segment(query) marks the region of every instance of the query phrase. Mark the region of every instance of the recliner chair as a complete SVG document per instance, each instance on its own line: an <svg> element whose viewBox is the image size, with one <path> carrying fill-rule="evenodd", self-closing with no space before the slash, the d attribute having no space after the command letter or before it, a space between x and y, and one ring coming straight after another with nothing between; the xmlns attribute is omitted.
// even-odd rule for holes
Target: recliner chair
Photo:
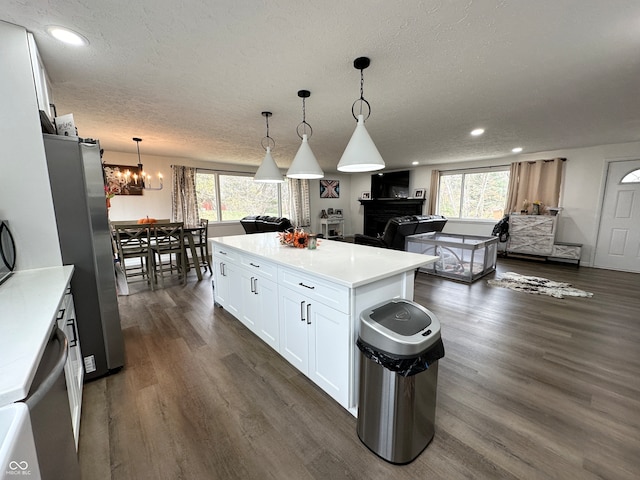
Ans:
<svg viewBox="0 0 640 480"><path fill-rule="evenodd" d="M414 215L408 216L393 217L389 219L382 234L378 237L373 237L361 234L356 234L354 240L356 244L374 246L404 251L405 249L405 237L419 233L438 232L442 231L447 221L445 217L438 215Z"/></svg>

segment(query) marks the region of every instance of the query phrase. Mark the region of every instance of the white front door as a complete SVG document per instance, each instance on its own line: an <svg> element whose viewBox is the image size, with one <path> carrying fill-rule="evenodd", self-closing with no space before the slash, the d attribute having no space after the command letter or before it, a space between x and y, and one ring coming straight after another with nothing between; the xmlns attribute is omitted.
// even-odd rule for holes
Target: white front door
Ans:
<svg viewBox="0 0 640 480"><path fill-rule="evenodd" d="M640 273L640 160L613 162L609 164L594 263L594 267Z"/></svg>

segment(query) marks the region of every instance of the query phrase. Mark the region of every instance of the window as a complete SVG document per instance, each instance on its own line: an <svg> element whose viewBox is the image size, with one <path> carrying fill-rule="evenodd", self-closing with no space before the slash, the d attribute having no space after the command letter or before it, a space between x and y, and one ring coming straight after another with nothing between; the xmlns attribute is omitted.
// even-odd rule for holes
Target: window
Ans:
<svg viewBox="0 0 640 480"><path fill-rule="evenodd" d="M198 201L199 217L213 222L236 221L248 215L266 215L278 217L282 216L289 217L288 202L282 200L288 198L288 192L287 183L279 184L257 183L253 181L253 177L248 175L199 170L196 174L196 193Z"/></svg>
<svg viewBox="0 0 640 480"><path fill-rule="evenodd" d="M640 169L637 169L627 174L621 181L621 183L640 183Z"/></svg>
<svg viewBox="0 0 640 480"><path fill-rule="evenodd" d="M509 166L486 169L473 169L440 172L437 206L437 213L448 218L491 219L491 220L503 218L509 183Z"/></svg>

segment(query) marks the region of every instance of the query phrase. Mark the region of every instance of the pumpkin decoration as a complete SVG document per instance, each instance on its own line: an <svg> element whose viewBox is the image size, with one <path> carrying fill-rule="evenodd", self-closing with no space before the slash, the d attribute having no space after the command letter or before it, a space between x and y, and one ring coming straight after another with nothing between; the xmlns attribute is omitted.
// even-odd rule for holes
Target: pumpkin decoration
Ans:
<svg viewBox="0 0 640 480"><path fill-rule="evenodd" d="M153 218L151 218L147 216L147 217L139 219L137 222L139 224L153 224L157 223L157 219Z"/></svg>

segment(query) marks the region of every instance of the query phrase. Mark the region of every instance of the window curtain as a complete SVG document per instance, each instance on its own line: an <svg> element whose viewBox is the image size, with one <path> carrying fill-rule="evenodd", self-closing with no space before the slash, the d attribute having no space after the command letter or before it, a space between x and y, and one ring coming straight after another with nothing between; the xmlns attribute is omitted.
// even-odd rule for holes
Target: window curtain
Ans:
<svg viewBox="0 0 640 480"><path fill-rule="evenodd" d="M306 179L295 179L287 178L289 194L289 210L291 213L292 218L290 220L295 227L302 227L310 225L310 208L309 181Z"/></svg>
<svg viewBox="0 0 640 480"><path fill-rule="evenodd" d="M184 222L185 225L195 225L199 224L199 218L195 179L196 173L196 168L176 165L172 165L172 221L177 222Z"/></svg>
<svg viewBox="0 0 640 480"><path fill-rule="evenodd" d="M529 203L539 202L548 207L558 207L562 179L564 158L556 158L549 160L543 160L512 163L510 169L510 178L507 199L506 212L520 212L523 208L525 201Z"/></svg>
<svg viewBox="0 0 640 480"><path fill-rule="evenodd" d="M429 203L427 211L427 215L435 215L436 211L439 185L440 171L436 169L432 170L430 187L429 198Z"/></svg>

